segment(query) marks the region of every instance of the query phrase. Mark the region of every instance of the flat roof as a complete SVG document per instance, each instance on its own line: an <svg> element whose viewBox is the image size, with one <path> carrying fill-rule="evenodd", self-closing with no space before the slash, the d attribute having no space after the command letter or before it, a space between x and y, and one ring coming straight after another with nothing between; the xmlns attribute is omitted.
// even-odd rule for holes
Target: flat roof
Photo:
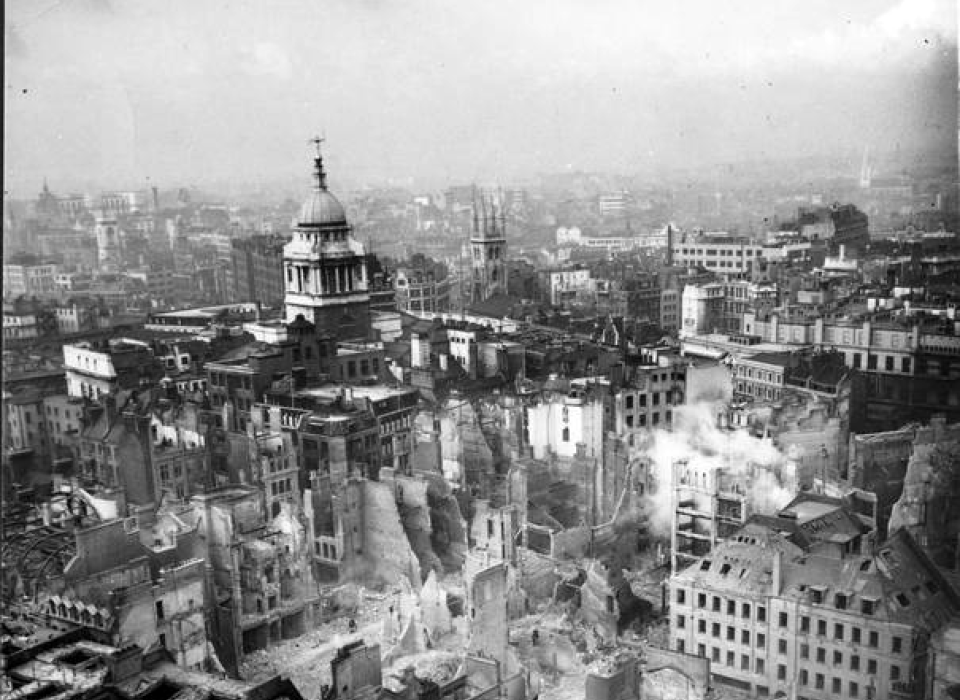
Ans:
<svg viewBox="0 0 960 700"><path fill-rule="evenodd" d="M354 398L368 398L372 401L377 401L393 397L415 393L419 390L412 387L395 387L379 384L377 385L356 386L350 385L330 385L314 388L308 388L297 391L295 395L323 399L336 399L343 391L352 392Z"/></svg>

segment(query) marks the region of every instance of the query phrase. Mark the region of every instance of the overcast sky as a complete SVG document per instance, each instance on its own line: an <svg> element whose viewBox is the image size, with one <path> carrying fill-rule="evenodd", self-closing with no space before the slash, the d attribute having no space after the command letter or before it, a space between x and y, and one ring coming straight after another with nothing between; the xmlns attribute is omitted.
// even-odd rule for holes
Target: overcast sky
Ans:
<svg viewBox="0 0 960 700"><path fill-rule="evenodd" d="M109 187L172 186L223 181L267 181L309 174L307 138L324 130L332 183L414 178L438 181L501 180L568 168L630 172L654 167L828 152L835 149L957 148L956 0L491 0L465 3L446 0L6 0L4 182L15 195L35 194L46 175L56 192L93 181Z"/></svg>

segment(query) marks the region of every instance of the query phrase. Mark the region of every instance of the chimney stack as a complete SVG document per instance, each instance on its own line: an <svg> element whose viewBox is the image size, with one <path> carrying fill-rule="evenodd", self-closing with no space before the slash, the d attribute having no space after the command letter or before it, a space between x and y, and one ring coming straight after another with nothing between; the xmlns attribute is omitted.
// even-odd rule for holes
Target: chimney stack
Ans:
<svg viewBox="0 0 960 700"><path fill-rule="evenodd" d="M774 554L772 572L772 595L777 596L781 594L782 584L783 552L778 549Z"/></svg>

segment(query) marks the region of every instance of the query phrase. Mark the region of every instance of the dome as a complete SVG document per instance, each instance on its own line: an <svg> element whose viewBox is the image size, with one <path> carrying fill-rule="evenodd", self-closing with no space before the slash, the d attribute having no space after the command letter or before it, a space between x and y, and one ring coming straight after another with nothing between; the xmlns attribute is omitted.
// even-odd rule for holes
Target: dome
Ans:
<svg viewBox="0 0 960 700"><path fill-rule="evenodd" d="M346 226L347 222L344 208L334 195L329 192L326 185L326 176L323 166L323 161L319 151L319 144L322 139L317 139L318 153L314 161L314 188L310 196L300 208L299 225L329 226L333 225Z"/></svg>
<svg viewBox="0 0 960 700"><path fill-rule="evenodd" d="M334 195L324 188L316 188L302 206L300 211L299 220L300 225L347 225L346 216L344 208Z"/></svg>

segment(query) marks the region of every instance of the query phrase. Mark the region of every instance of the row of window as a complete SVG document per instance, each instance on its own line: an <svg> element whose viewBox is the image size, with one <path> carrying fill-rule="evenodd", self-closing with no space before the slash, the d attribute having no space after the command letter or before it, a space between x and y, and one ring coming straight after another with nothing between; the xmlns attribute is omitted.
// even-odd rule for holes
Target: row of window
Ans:
<svg viewBox="0 0 960 700"><path fill-rule="evenodd" d="M731 257L736 256L738 257L760 255L760 251L755 251L749 248L745 249L737 249L733 250L727 249L722 249L718 250L714 248L709 248L705 249L699 248L681 248L679 252L683 255L696 255L701 256L705 255L712 256L726 256Z"/></svg>
<svg viewBox="0 0 960 700"><path fill-rule="evenodd" d="M739 657L739 670L743 672L752 672L761 675L766 674L766 662L764 658L755 658L751 666L751 655L742 653ZM716 665L725 665L733 670L738 668L738 660L736 652L727 650L725 657L721 655L721 649L714 646L711 650L711 662ZM847 687L847 696L854 698L860 697L861 688L858 681L849 680ZM802 667L797 675L800 686L811 686L810 670ZM816 672L813 676L813 688L823 690L826 686L826 674ZM843 679L835 676L831 678L831 691L835 694L841 694L843 690ZM899 682L903 676L899 666L893 664L890 668L889 677L892 682ZM866 665L866 674L874 678L877 674L877 659L868 659ZM787 681L788 668L786 664L777 664L776 678L780 681ZM707 651L705 644L697 644L697 655L705 659ZM681 653L685 651L685 643L683 639L676 639L675 648ZM871 697L876 685L865 686L865 697ZM851 670L859 670L859 663L857 668Z"/></svg>
<svg viewBox="0 0 960 700"><path fill-rule="evenodd" d="M636 426L633 414L626 416L625 423L627 428L640 427L647 427L647 416L644 414L639 414L636 418ZM660 424L660 415L658 412L654 412L651 416L651 426L657 426ZM664 415L664 421L668 426L672 424L672 412L668 410Z"/></svg>

